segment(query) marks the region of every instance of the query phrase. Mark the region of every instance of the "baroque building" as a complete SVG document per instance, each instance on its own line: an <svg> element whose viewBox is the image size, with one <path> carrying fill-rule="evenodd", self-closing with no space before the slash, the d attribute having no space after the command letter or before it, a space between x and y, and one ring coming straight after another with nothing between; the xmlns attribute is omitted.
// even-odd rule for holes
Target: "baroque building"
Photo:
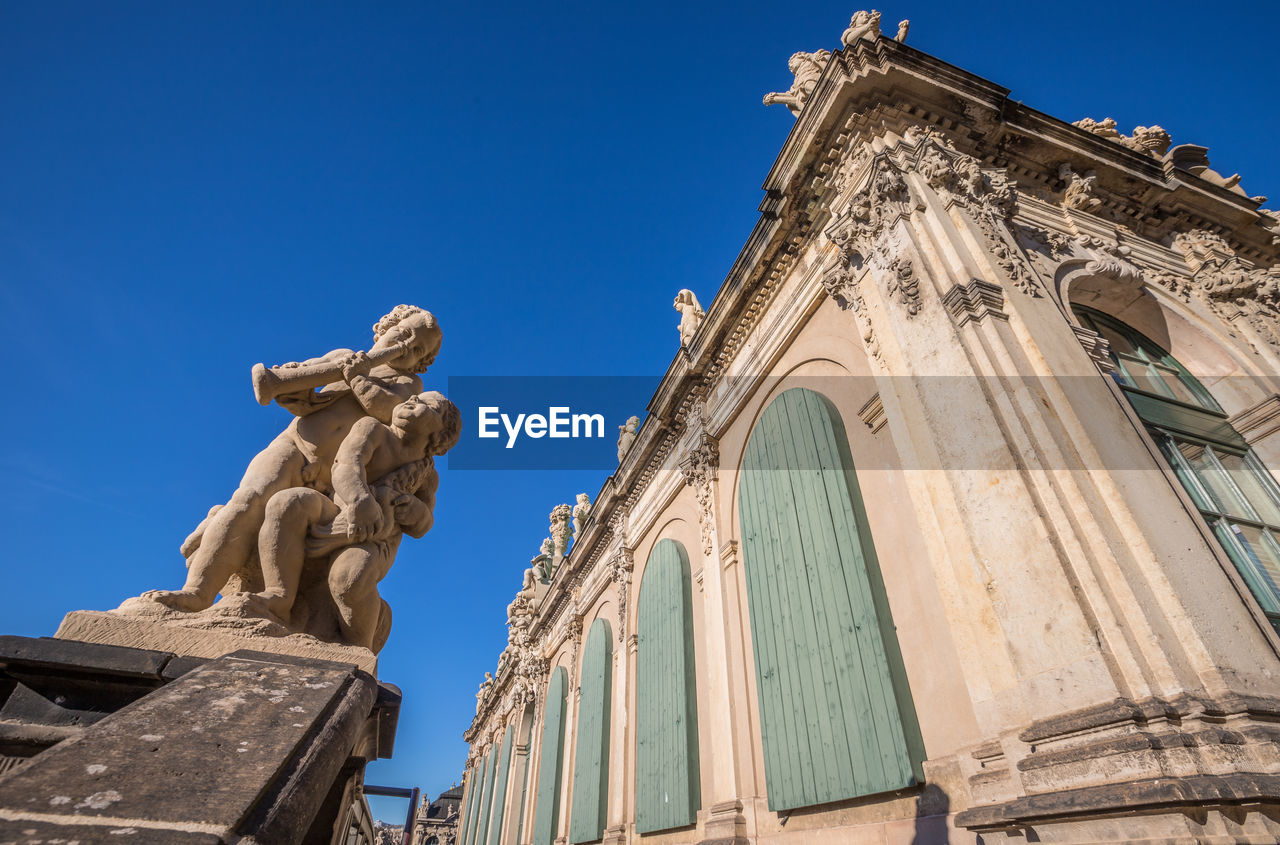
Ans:
<svg viewBox="0 0 1280 845"><path fill-rule="evenodd" d="M1172 142L1159 126L1121 134L1110 120L1066 123L1009 99L1008 90L941 61L880 33L878 14L858 13L837 51L796 54L794 88L771 97L798 117L767 179L761 216L710 308L679 297L681 344L640 425L624 431L618 468L589 506L552 512L552 533L510 609L510 644L477 696L458 837L463 845L702 843L1275 841L1280 834L1280 484L1280 217L1210 167L1205 148Z"/></svg>

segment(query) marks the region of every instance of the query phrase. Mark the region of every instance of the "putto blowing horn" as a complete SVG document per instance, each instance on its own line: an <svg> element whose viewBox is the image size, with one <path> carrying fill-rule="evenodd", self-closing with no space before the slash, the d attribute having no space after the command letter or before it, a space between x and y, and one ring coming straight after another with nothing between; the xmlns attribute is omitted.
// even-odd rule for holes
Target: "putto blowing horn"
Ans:
<svg viewBox="0 0 1280 845"><path fill-rule="evenodd" d="M343 359L285 364L269 368L259 362L252 367L251 378L255 397L261 405L266 406L279 395L312 390L342 380ZM371 367L389 363L405 355L411 346L407 342L386 347L374 349L367 353L367 359Z"/></svg>

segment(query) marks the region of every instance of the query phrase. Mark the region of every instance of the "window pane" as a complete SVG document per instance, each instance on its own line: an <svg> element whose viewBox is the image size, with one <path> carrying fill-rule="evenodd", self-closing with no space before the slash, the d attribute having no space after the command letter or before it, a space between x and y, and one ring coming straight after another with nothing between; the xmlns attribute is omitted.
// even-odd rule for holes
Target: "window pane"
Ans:
<svg viewBox="0 0 1280 845"><path fill-rule="evenodd" d="M1198 448L1190 444L1178 443L1168 436L1161 433L1158 439L1159 445L1165 455L1166 459L1173 468L1177 476L1199 509L1203 511L1215 510L1216 506L1208 500L1207 495L1180 450L1184 447Z"/></svg>
<svg viewBox="0 0 1280 845"><path fill-rule="evenodd" d="M1280 526L1280 511L1265 484L1265 480L1258 477L1252 465L1241 455L1216 452L1216 456L1223 467L1256 512L1260 520L1271 525Z"/></svg>
<svg viewBox="0 0 1280 845"><path fill-rule="evenodd" d="M1201 485L1208 493L1212 499L1212 509L1218 512L1252 520L1257 518L1219 466L1214 460L1211 451L1201 445L1184 441L1178 443L1178 448L1188 464L1194 471Z"/></svg>
<svg viewBox="0 0 1280 845"><path fill-rule="evenodd" d="M1232 524L1231 529L1260 577L1268 595L1260 595L1259 599L1266 609L1273 612L1280 609L1280 589L1277 585L1280 581L1280 547L1268 532L1251 526Z"/></svg>
<svg viewBox="0 0 1280 845"><path fill-rule="evenodd" d="M1153 373L1157 373L1168 389L1176 399L1198 406L1204 406L1202 399L1181 379L1181 375L1177 369L1163 364L1152 363Z"/></svg>

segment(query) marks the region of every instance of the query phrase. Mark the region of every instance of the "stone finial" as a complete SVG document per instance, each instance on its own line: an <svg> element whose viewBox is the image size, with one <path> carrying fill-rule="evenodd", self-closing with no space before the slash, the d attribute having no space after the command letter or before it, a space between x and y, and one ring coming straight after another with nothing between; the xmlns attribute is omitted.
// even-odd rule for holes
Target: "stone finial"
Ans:
<svg viewBox="0 0 1280 845"><path fill-rule="evenodd" d="M906 39L909 29L910 21L905 19L899 22L897 33L894 40L899 43L904 43Z"/></svg>
<svg viewBox="0 0 1280 845"><path fill-rule="evenodd" d="M678 330L682 346L689 347L705 314L694 293L687 289L681 289L678 294L672 306L681 314Z"/></svg>
<svg viewBox="0 0 1280 845"><path fill-rule="evenodd" d="M880 12L873 10L869 12L861 10L854 13L851 18L849 26L842 35L842 45L847 48L853 46L859 39L875 40L880 34L880 24L881 16Z"/></svg>
<svg viewBox="0 0 1280 845"><path fill-rule="evenodd" d="M588 494L584 492L577 495L576 502L572 509L572 535L575 542L581 532L582 526L589 514L591 509L591 504Z"/></svg>
<svg viewBox="0 0 1280 845"><path fill-rule="evenodd" d="M637 438L637 432L640 424L640 420L638 416L630 416L623 426L619 426L619 437L617 443L617 454L620 464Z"/></svg>
<svg viewBox="0 0 1280 845"><path fill-rule="evenodd" d="M814 52L796 52L789 59L788 66L795 78L790 88L784 92L772 92L765 95L763 99L764 105L785 104L793 115L798 115L815 87L817 82L830 59L831 53L825 50L818 50Z"/></svg>

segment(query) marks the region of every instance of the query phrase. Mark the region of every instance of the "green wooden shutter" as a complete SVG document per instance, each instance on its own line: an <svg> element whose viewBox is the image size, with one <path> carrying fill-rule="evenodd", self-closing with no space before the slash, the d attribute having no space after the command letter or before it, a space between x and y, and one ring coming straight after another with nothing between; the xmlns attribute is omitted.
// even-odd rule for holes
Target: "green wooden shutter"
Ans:
<svg viewBox="0 0 1280 845"><path fill-rule="evenodd" d="M558 831L558 818L565 715L566 675L564 667L557 667L553 673L548 684L545 704L538 776L538 785L533 840L533 845L553 845Z"/></svg>
<svg viewBox="0 0 1280 845"><path fill-rule="evenodd" d="M519 776L522 783L518 815L516 821L516 829L515 842L521 843L523 834L523 824L531 774L530 759L530 750L527 746L525 752L521 757L520 768L521 772ZM530 736L533 736L532 731L536 729L536 723L530 727Z"/></svg>
<svg viewBox="0 0 1280 845"><path fill-rule="evenodd" d="M608 621L598 618L591 626L583 651L579 707L577 723L569 843L579 843L601 840L606 822L611 690L612 636Z"/></svg>
<svg viewBox="0 0 1280 845"><path fill-rule="evenodd" d="M470 804L469 817L466 834L466 839L462 841L469 845L474 845L476 838L476 829L479 817L485 778L484 774L488 758L488 753L476 763L473 773L474 781L473 788L469 790L470 794L469 799Z"/></svg>
<svg viewBox="0 0 1280 845"><path fill-rule="evenodd" d="M750 438L740 474L740 521L755 660L769 808L783 810L903 788L918 782L923 751L893 625L842 424L825 399L811 390L793 389L782 393L765 411Z"/></svg>
<svg viewBox="0 0 1280 845"><path fill-rule="evenodd" d="M479 810L480 814L477 824L475 841L476 845L485 845L491 814L494 789L495 769L501 751L501 747L492 747L487 755L487 763L483 796Z"/></svg>
<svg viewBox="0 0 1280 845"><path fill-rule="evenodd" d="M498 766L498 777L495 785L493 803L492 819L490 824L489 845L499 845L505 812L507 788L509 776L509 769L513 743L514 725L509 725L502 744L501 760Z"/></svg>
<svg viewBox="0 0 1280 845"><path fill-rule="evenodd" d="M636 823L638 832L644 833L694 824L701 805L697 727L697 709L689 561L683 545L666 538L656 544L645 566L640 587L638 612Z"/></svg>

